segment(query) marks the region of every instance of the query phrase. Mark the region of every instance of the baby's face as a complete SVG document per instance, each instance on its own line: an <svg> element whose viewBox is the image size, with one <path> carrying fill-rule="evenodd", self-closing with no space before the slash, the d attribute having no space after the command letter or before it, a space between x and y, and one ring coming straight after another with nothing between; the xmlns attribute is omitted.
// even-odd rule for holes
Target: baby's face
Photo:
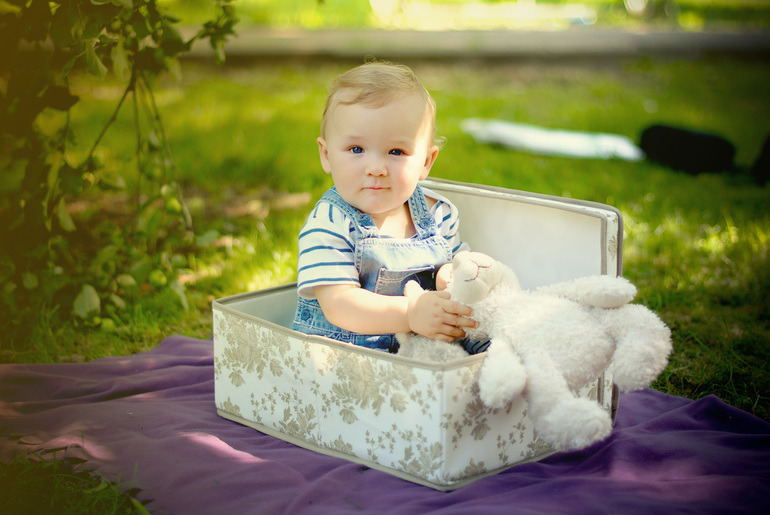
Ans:
<svg viewBox="0 0 770 515"><path fill-rule="evenodd" d="M390 215L403 212L403 206L412 194L418 182L427 177L439 150L432 142L432 120L424 100L416 93L392 101L380 107L373 107L362 104L338 104L328 116L326 130L326 137L318 139L321 160L324 170L332 175L337 190L348 203L373 217L378 225Z"/></svg>

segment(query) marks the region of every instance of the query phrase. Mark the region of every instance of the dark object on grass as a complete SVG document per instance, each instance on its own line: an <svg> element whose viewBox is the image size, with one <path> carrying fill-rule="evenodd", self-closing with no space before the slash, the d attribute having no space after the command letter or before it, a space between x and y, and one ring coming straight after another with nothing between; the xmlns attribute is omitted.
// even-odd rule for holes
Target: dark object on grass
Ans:
<svg viewBox="0 0 770 515"><path fill-rule="evenodd" d="M708 172L716 172L735 171L733 161L736 150L733 144L721 137L708 133L661 125L654 125L645 129L641 136L640 146L645 153L647 158L671 168L693 174Z"/></svg>
<svg viewBox="0 0 770 515"><path fill-rule="evenodd" d="M770 181L770 135L765 140L765 141L758 157L752 166L751 171L756 181L761 185L763 185Z"/></svg>

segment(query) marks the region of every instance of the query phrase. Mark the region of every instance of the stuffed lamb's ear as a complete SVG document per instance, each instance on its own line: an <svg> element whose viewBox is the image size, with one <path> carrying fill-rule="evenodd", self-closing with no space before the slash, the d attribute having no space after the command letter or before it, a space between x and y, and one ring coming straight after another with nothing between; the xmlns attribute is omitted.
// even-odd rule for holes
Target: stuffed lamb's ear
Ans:
<svg viewBox="0 0 770 515"><path fill-rule="evenodd" d="M453 276L451 286L452 292L456 299L466 304L474 304L486 298L491 290L500 282L503 273L501 265L495 260L486 254L475 252L463 252L458 254L453 261Z"/></svg>

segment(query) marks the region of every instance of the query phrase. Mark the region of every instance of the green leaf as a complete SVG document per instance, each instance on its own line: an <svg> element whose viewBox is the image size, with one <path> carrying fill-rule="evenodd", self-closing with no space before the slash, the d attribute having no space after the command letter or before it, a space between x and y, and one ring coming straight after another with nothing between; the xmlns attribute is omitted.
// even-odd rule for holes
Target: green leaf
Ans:
<svg viewBox="0 0 770 515"><path fill-rule="evenodd" d="M226 57L224 49L224 44L222 43L223 44L218 44L214 47L215 53L215 59L217 63L217 64L222 65L226 62Z"/></svg>
<svg viewBox="0 0 770 515"><path fill-rule="evenodd" d="M114 173L101 174L99 183L104 189L125 190L127 186L125 179L121 175Z"/></svg>
<svg viewBox="0 0 770 515"><path fill-rule="evenodd" d="M82 194L83 188L82 169L76 169L72 167L65 161L58 170L59 187L62 193L75 196Z"/></svg>
<svg viewBox="0 0 770 515"><path fill-rule="evenodd" d="M113 72L118 79L122 81L127 80L130 74L130 66L124 46L124 38L121 36L118 40L117 44L111 49L111 58L113 65Z"/></svg>
<svg viewBox="0 0 770 515"><path fill-rule="evenodd" d="M7 160L3 159L0 163L0 171L2 169L3 179L0 183L0 194L6 194L12 192L18 192L22 187L23 180L25 176L25 169L28 161L25 159L11 159L10 156Z"/></svg>
<svg viewBox="0 0 770 515"><path fill-rule="evenodd" d="M91 268L100 268L106 263L114 263L115 259L119 249L115 244L109 244L101 248L91 264Z"/></svg>
<svg viewBox="0 0 770 515"><path fill-rule="evenodd" d="M161 288L167 285L168 280L164 271L159 269L155 269L149 274L148 279L148 283L152 286L157 288Z"/></svg>
<svg viewBox="0 0 770 515"><path fill-rule="evenodd" d="M157 194L147 200L141 208L139 213L136 218L135 223L136 233L142 235L150 237L154 235L153 221L159 212L159 208L154 203L156 199L160 198Z"/></svg>
<svg viewBox="0 0 770 515"><path fill-rule="evenodd" d="M126 290L132 290L137 287L137 282L133 276L128 274L120 274L116 279L117 284L122 288Z"/></svg>
<svg viewBox="0 0 770 515"><path fill-rule="evenodd" d="M90 40L99 40L103 39L100 36L102 32L103 28L102 24L95 19L89 19L87 23L85 23L82 32L80 36L82 40L86 41L87 45Z"/></svg>
<svg viewBox="0 0 770 515"><path fill-rule="evenodd" d="M86 44L86 65L87 69L90 74L103 79L106 75L108 70L96 53L94 46L90 44Z"/></svg>
<svg viewBox="0 0 770 515"><path fill-rule="evenodd" d="M193 41L185 42L179 32L170 23L164 22L162 25L162 37L159 45L166 55L172 57L182 52L189 51Z"/></svg>
<svg viewBox="0 0 770 515"><path fill-rule="evenodd" d="M122 310L126 308L126 302L119 296L115 294L111 294L110 296L110 300L115 307L120 310ZM133 282L133 279L131 276L127 276L130 277Z"/></svg>
<svg viewBox="0 0 770 515"><path fill-rule="evenodd" d="M73 311L76 316L84 320L88 319L93 316L98 316L101 311L101 306L100 299L94 287L89 284L85 284L76 298L73 307Z"/></svg>
<svg viewBox="0 0 770 515"><path fill-rule="evenodd" d="M137 499L131 496L131 500L134 510L141 515L149 515L149 513L145 506L141 504L141 502Z"/></svg>
<svg viewBox="0 0 770 515"><path fill-rule="evenodd" d="M76 230L76 227L67 209L66 203L63 197L59 201L56 211L57 218L60 226L64 230L68 232L72 232Z"/></svg>
<svg viewBox="0 0 770 515"><path fill-rule="evenodd" d="M90 3L94 5L101 5L112 4L119 7L125 7L129 8L129 9L133 7L133 0L90 0Z"/></svg>
<svg viewBox="0 0 770 515"><path fill-rule="evenodd" d="M147 136L148 145L151 150L156 150L161 148L161 141L156 131L154 130L150 130Z"/></svg>
<svg viewBox="0 0 770 515"><path fill-rule="evenodd" d="M152 33L147 20L143 14L138 10L133 11L128 23L133 29L136 35L136 38L141 41Z"/></svg>
<svg viewBox="0 0 770 515"><path fill-rule="evenodd" d="M189 311L189 306L187 298L185 292L185 286L177 281L172 281L169 288L176 293L179 297L183 307L185 311Z"/></svg>
<svg viewBox="0 0 770 515"><path fill-rule="evenodd" d="M84 490L84 493L94 493L99 492L109 487L110 485L111 484L105 481L101 481L100 484L93 488Z"/></svg>
<svg viewBox="0 0 770 515"><path fill-rule="evenodd" d="M51 23L50 34L53 41L56 47L63 48L69 47L81 40L83 33L85 29L84 20L80 15L75 2L65 2L55 12ZM33 7L35 4L42 5L46 3L37 1L39 2L32 2ZM50 13L50 8L46 7ZM39 20L38 23L43 23Z"/></svg>
<svg viewBox="0 0 770 515"><path fill-rule="evenodd" d="M17 14L21 12L21 7L12 4L5 0L0 0L0 15L12 13Z"/></svg>
<svg viewBox="0 0 770 515"><path fill-rule="evenodd" d="M145 256L139 260L132 264L129 270L130 275L135 279L136 283L143 284L152 269L152 263L149 258Z"/></svg>
<svg viewBox="0 0 770 515"><path fill-rule="evenodd" d="M24 287L29 290L35 289L39 284L38 278L35 274L28 272L22 273L22 279Z"/></svg>
<svg viewBox="0 0 770 515"><path fill-rule="evenodd" d="M146 235L147 239L151 246L154 246L155 242L157 241L159 229L163 220L164 213L153 206L153 211L146 224L143 228Z"/></svg>
<svg viewBox="0 0 770 515"><path fill-rule="evenodd" d="M182 72L181 65L180 61L176 58L165 58L165 66L170 75L174 80L178 82L182 80Z"/></svg>
<svg viewBox="0 0 770 515"><path fill-rule="evenodd" d="M220 235L218 231L214 230L210 230L205 233L201 235L196 238L196 242L198 247L207 247L211 245L218 239Z"/></svg>
<svg viewBox="0 0 770 515"><path fill-rule="evenodd" d="M71 70L74 66L78 59L83 56L86 52L80 52L75 55L71 58L65 64L62 68L62 72L61 74L62 78L66 78Z"/></svg>

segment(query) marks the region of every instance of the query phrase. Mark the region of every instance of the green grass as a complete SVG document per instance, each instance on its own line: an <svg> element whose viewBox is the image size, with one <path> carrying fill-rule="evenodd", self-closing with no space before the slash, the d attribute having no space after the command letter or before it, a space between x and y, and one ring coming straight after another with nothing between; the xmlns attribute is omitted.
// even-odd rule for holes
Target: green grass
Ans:
<svg viewBox="0 0 770 515"><path fill-rule="evenodd" d="M18 455L10 464L0 464L0 511L5 515L55 514L60 515L127 515L148 513L144 505L135 499L136 489L123 490L117 485L90 471L77 469L77 462L57 460L55 456L50 460L35 454Z"/></svg>

